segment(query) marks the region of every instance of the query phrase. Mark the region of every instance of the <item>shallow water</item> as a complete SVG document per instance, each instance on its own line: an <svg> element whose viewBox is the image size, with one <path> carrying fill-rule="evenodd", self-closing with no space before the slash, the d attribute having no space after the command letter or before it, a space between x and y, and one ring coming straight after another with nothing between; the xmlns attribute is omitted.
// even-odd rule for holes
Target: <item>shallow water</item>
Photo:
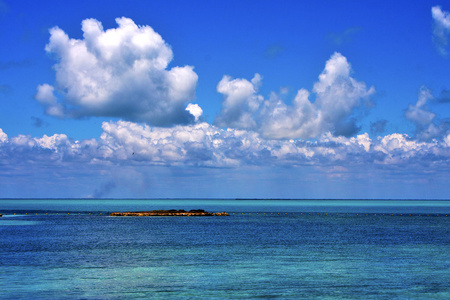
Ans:
<svg viewBox="0 0 450 300"><path fill-rule="evenodd" d="M355 299L450 299L450 203L446 201L426 202L371 201L362 203L357 201L303 201L169 200L46 200L0 200L0 213L5 214L0 220L0 288L3 299L95 299L152 298L156 299L191 298L206 298ZM106 216L110 211L120 211L170 208L183 209L201 208L213 211L229 211L231 217L154 217L132 218Z"/></svg>

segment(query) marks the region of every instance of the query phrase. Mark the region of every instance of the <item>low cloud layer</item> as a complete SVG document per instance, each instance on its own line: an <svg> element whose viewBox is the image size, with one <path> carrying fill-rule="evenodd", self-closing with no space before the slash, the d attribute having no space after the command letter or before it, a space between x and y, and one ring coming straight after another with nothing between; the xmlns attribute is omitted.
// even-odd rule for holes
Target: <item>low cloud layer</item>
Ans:
<svg viewBox="0 0 450 300"><path fill-rule="evenodd" d="M257 91L262 79L258 73L251 81L244 79L233 79L228 76L224 76L217 86L217 91L223 95L223 107L216 120L216 124L221 127L227 127L239 129L253 130L259 133L263 138L278 139L315 138L326 132L331 132L337 136L352 136L360 130L356 123L356 119L352 117L356 110L364 104L375 91L373 87L367 88L365 83L358 81L351 76L351 67L346 58L341 53L334 53L326 63L325 68L319 76L319 80L315 83L311 94L308 90L304 89L299 90L291 105L286 104L277 94L273 93L265 100ZM312 95L316 100L310 100Z"/></svg>
<svg viewBox="0 0 450 300"><path fill-rule="evenodd" d="M448 43L448 39L450 35L450 13L447 11L443 11L440 6L434 6L431 11L433 20L433 40L437 48L441 55L446 56L448 55L447 47Z"/></svg>
<svg viewBox="0 0 450 300"><path fill-rule="evenodd" d="M99 138L79 141L72 140L62 133L38 138L22 135L10 137L0 129L0 158L2 165L19 164L29 161L61 165L81 162L94 165L113 164L127 166L139 165L178 166L189 166L223 168L234 168L244 166L307 166L325 167L330 165L362 168L375 165L381 168L394 168L399 165L405 168L412 168L419 164L422 169L425 165L430 173L434 168L443 169L450 167L450 133L441 140L421 141L413 139L407 135L396 133L373 139L366 133L349 138L333 136L330 132L322 134L316 141L292 140L266 140L255 132L235 129L224 130L206 123L168 128L157 128L124 121L104 122L102 126L103 132Z"/></svg>
<svg viewBox="0 0 450 300"><path fill-rule="evenodd" d="M119 27L104 30L101 23L94 19L87 19L82 22L83 40L71 39L62 29L55 27L50 30L50 40L45 49L57 62L54 66L56 73L56 83L38 85L35 97L45 108L47 114L62 118L78 118L88 116L98 116L119 117L127 120L143 122L158 126L170 126L174 124L187 124L193 122L195 118L186 108L189 101L193 100L198 77L191 66L167 68L174 55L170 47L150 26L138 26L130 19L122 17L115 19Z"/></svg>

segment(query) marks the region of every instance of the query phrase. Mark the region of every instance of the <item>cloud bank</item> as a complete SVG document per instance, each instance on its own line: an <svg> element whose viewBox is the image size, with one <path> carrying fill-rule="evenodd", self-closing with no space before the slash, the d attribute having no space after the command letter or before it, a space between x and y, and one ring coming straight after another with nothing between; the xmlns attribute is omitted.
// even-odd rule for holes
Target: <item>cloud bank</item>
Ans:
<svg viewBox="0 0 450 300"><path fill-rule="evenodd" d="M433 40L437 48L441 55L446 56L448 53L446 48L448 44L448 37L450 34L450 13L442 10L440 6L434 6L431 10L433 21Z"/></svg>
<svg viewBox="0 0 450 300"><path fill-rule="evenodd" d="M55 27L50 30L50 39L44 50L58 61L54 66L56 74L56 81L54 85L46 84L38 85L35 97L45 108L47 114L62 118L77 118L89 116L99 116L118 117L128 120L142 122L159 126L170 126L174 124L187 124L193 122L195 118L186 108L186 104L194 98L198 77L191 66L167 68L173 57L172 48L149 26L138 26L130 19L123 17L115 19L119 27L104 30L101 23L94 19L87 19L82 22L83 40L71 39L62 29Z"/></svg>
<svg viewBox="0 0 450 300"><path fill-rule="evenodd" d="M103 132L98 139L72 140L62 133L38 138L22 135L10 137L0 129L0 163L5 166L29 162L62 165L69 163L83 163L94 166L108 164L124 166L189 166L213 168L235 168L243 166L304 166L323 167L341 165L341 166L362 168L375 165L381 168L401 168L410 169L420 165L420 171L425 167L429 173L436 169L448 169L450 160L450 133L441 140L417 141L405 134L396 133L373 139L366 133L349 138L344 136L336 137L329 132L321 135L316 141L270 140L263 138L257 133L250 131L231 129L224 130L207 123L200 123L193 125L177 126L170 128L152 127L125 121L103 122L102 126Z"/></svg>
<svg viewBox="0 0 450 300"><path fill-rule="evenodd" d="M251 81L244 79L232 79L228 76L224 76L217 86L217 91L223 95L223 107L215 122L217 126L257 131L263 138L278 139L315 138L326 132L331 132L337 136L352 136L360 130L352 116L358 108L364 104L375 91L373 87L367 88L365 83L358 81L351 76L351 67L346 58L341 53L334 53L326 63L325 68L319 76L319 80L315 83L311 94L308 90L304 89L299 90L291 105L285 103L273 92L266 101L257 91L262 79L258 73ZM309 99L314 95L315 101Z"/></svg>

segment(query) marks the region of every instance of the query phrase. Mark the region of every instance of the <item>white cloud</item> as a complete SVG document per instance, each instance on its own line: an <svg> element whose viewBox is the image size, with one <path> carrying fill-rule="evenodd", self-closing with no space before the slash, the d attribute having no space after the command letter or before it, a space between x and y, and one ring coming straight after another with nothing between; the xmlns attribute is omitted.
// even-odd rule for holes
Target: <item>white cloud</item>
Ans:
<svg viewBox="0 0 450 300"><path fill-rule="evenodd" d="M263 98L262 96L256 94L258 88L261 83L262 77L258 74L255 75L251 81L244 79L233 79L229 76L224 76L217 86L217 91L222 94L224 99L220 115L216 119L215 121L218 126L245 129L256 129L256 123L254 114L259 108Z"/></svg>
<svg viewBox="0 0 450 300"><path fill-rule="evenodd" d="M448 37L450 34L450 13L442 10L440 6L434 6L431 10L434 23L433 34L433 40L439 52L445 57L448 53L446 49L448 42Z"/></svg>
<svg viewBox="0 0 450 300"><path fill-rule="evenodd" d="M384 160L378 161L378 163L396 165L409 163L407 162L415 163L419 162L424 164L429 163L433 163L432 161L435 155L444 155L448 160L450 153L445 144L437 144L436 140L430 143L415 141L405 134L395 133L378 139L380 140L374 148L377 151L383 152L387 155Z"/></svg>
<svg viewBox="0 0 450 300"><path fill-rule="evenodd" d="M56 134L39 138L21 135L7 139L6 134L0 131L0 164L25 164L28 160L36 164L42 162L47 166L53 163L63 166L76 165L80 163L98 165L143 166L155 165L166 166L187 166L225 168L235 168L245 166L308 166L322 168L332 165L361 170L377 165L383 168L391 168L399 165L406 169L418 166L423 169L426 165L428 171L450 167L450 144L448 135L443 141L433 140L429 142L415 140L404 134L396 133L372 140L367 133L348 138L343 136L336 137L329 132L322 134L316 141L292 140L266 140L257 133L250 131L231 129L224 130L206 123L168 128L152 127L125 121L105 122L102 125L103 132L98 139L75 141L62 134Z"/></svg>
<svg viewBox="0 0 450 300"><path fill-rule="evenodd" d="M443 133L446 131L445 127L436 126L437 121L435 121L436 114L430 111L427 105L428 101L434 98L429 90L423 85L420 90L418 95L418 99L415 105L409 105L408 109L405 112L405 117L416 125L416 135L418 139L423 140L430 140L434 138L442 137Z"/></svg>
<svg viewBox="0 0 450 300"><path fill-rule="evenodd" d="M195 117L195 121L198 121L202 114L203 114L203 110L201 108L198 104L195 104L189 103L186 108L187 111Z"/></svg>
<svg viewBox="0 0 450 300"><path fill-rule="evenodd" d="M362 98L367 98L376 91L373 87L366 90L366 83L357 81L350 76L351 71L351 67L346 58L339 53L335 53L327 62L324 70L319 76L319 81L315 83L313 91L316 93L316 100L314 104L320 112L322 129L335 131L339 135L354 135L355 131L347 131L345 125L354 122L348 119L356 108L360 106ZM357 126L349 126L351 128Z"/></svg>
<svg viewBox="0 0 450 300"><path fill-rule="evenodd" d="M42 103L42 104L51 106L52 105L56 104L57 100L53 93L54 93L54 87L47 84L42 84L44 85L39 85L37 89L37 94L35 95L35 99Z"/></svg>
<svg viewBox="0 0 450 300"><path fill-rule="evenodd" d="M36 99L45 106L48 114L60 117L106 116L119 117L125 119L145 122L159 126L167 126L192 122L194 118L186 109L186 104L194 98L198 76L191 66L167 68L173 56L170 46L149 26L138 26L130 19L124 17L115 19L119 27L104 30L101 23L94 19L87 19L82 22L83 39L71 39L62 29L55 27L50 30L50 40L45 49L58 60L54 67L56 74L56 84L52 86L47 84L39 85Z"/></svg>
<svg viewBox="0 0 450 300"><path fill-rule="evenodd" d="M54 94L54 87L47 84L42 84L44 85L38 85L37 90L37 92L35 96L35 99L39 101L42 105L46 107L46 113L53 116L61 118L64 117L64 106L57 102L57 98Z"/></svg>
<svg viewBox="0 0 450 300"><path fill-rule="evenodd" d="M331 131L336 135L352 136L360 129L356 125L355 120L351 118L356 109L362 105L361 100L367 98L376 91L372 87L367 89L365 83L356 80L350 76L351 67L346 58L339 53L334 53L326 63L324 71L319 75L319 81L315 83L312 91L316 97L314 103L310 99L310 92L305 89L300 89L291 105L287 105L273 92L268 99L262 102L262 96L257 94L257 85L245 79L232 79L225 75L217 87L218 92L224 95L223 109L215 121L219 126L237 128L258 131L263 137L276 139L315 138L325 132ZM259 79L253 81L260 83Z"/></svg>
<svg viewBox="0 0 450 300"><path fill-rule="evenodd" d="M105 150L104 158L111 159L134 159L155 164L170 165L190 164L195 165L220 167L246 164L246 156L248 152L255 156L261 149L257 146L262 144L260 140L255 133L235 130L224 130L205 123L201 123L191 126L177 126L170 128L154 128L129 122L121 121L116 123L110 122L104 122L102 127L104 131L100 138L99 142Z"/></svg>
<svg viewBox="0 0 450 300"><path fill-rule="evenodd" d="M415 105L409 105L409 106L405 113L406 118L411 121L417 124L422 125L426 125L431 123L435 117L435 114L429 111L426 105L428 100L433 99L431 92L426 87L422 86L419 92L418 100Z"/></svg>
<svg viewBox="0 0 450 300"><path fill-rule="evenodd" d="M18 137L14 137L10 138L10 144L17 147L32 147L36 145L36 143L34 139L33 139L29 136L21 135L16 136Z"/></svg>
<svg viewBox="0 0 450 300"><path fill-rule="evenodd" d="M370 149L372 144L372 140L370 138L368 133L366 133L349 138L342 136L336 137L332 135L328 132L328 133L322 135L320 139L320 142L325 143L332 142L352 147L352 148L356 147L357 151L357 152L363 149L364 149L365 152L369 152Z"/></svg>
<svg viewBox="0 0 450 300"><path fill-rule="evenodd" d="M445 138L444 136L444 141L449 148L450 146L450 132Z"/></svg>
<svg viewBox="0 0 450 300"><path fill-rule="evenodd" d="M3 132L3 131L0 127L0 142L3 143L7 141L8 139L8 138L7 134Z"/></svg>
<svg viewBox="0 0 450 300"><path fill-rule="evenodd" d="M322 133L321 112L317 110L315 104L310 102L309 98L310 94L307 90L301 88L297 93L291 106L284 103L276 94L272 93L268 100L264 102L259 119L260 126L259 131L263 136L267 138L282 139L287 138L291 139L300 138L314 138Z"/></svg>
<svg viewBox="0 0 450 300"><path fill-rule="evenodd" d="M397 150L401 150L404 152L408 152L420 150L422 146L426 143L419 143L409 138L407 134L394 133L386 136L380 139L380 143L374 148L377 150L387 154L392 153Z"/></svg>
<svg viewBox="0 0 450 300"><path fill-rule="evenodd" d="M51 136L44 135L42 138L34 138L35 142L36 141L37 145L45 149L49 149L56 150L57 152L58 147L62 145L66 145L69 144L69 140L65 134L55 134Z"/></svg>

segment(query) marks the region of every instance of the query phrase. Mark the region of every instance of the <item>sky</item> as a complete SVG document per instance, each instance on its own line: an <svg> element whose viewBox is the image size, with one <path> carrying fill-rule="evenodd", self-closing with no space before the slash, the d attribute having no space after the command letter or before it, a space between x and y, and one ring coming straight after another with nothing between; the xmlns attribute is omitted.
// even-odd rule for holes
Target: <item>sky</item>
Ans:
<svg viewBox="0 0 450 300"><path fill-rule="evenodd" d="M450 1L438 1L125 1L48 1L0 0L0 198L207 198L450 199Z"/></svg>

